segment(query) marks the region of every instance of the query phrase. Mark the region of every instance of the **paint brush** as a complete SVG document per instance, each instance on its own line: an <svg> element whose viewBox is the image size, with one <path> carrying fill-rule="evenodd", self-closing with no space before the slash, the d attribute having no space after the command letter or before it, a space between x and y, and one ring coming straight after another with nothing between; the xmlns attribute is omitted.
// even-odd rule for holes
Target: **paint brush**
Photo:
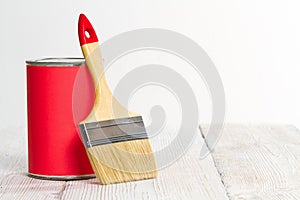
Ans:
<svg viewBox="0 0 300 200"><path fill-rule="evenodd" d="M153 178L157 176L156 162L154 156L144 125L141 115L128 111L113 95L106 81L104 72L103 63L100 47L97 36L93 27L85 15L81 14L79 18L78 31L81 48L89 70L92 76L95 87L95 99L93 109L86 119L79 124L81 137L85 146L89 158L96 175L102 184L107 184L139 180Z"/></svg>

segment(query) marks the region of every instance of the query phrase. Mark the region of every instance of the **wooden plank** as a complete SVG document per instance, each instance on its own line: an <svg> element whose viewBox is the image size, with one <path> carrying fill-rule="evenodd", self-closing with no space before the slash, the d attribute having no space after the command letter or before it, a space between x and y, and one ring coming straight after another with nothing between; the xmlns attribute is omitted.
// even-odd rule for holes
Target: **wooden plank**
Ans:
<svg viewBox="0 0 300 200"><path fill-rule="evenodd" d="M200 159L200 152L203 141L199 133L192 146L188 152L182 158L178 160L172 165L159 171L158 178L149 180L101 186L96 179L81 181L76 181L68 182L65 190L63 194L63 199L82 199L80 198L89 199L200 199L228 199L225 191L211 157L209 156L203 159Z"/></svg>
<svg viewBox="0 0 300 200"><path fill-rule="evenodd" d="M1 177L0 182L0 199L22 199L26 200L39 199L61 199L62 194L65 187L66 182L62 181L49 181L36 179L28 177L26 174L12 174Z"/></svg>
<svg viewBox="0 0 300 200"><path fill-rule="evenodd" d="M17 173L27 171L27 149L26 142L27 144L26 133L24 127L17 127L19 128L0 130L0 139L1 137L0 146L0 177L6 175L6 174Z"/></svg>
<svg viewBox="0 0 300 200"><path fill-rule="evenodd" d="M192 158L185 157L167 169L160 171L158 179L156 179L111 185L101 186L96 179L83 181L76 181L68 182L65 191L63 195L63 199L78 199L82 198L87 199L227 199L224 189L216 172L212 173L214 168L206 162L202 163Z"/></svg>
<svg viewBox="0 0 300 200"><path fill-rule="evenodd" d="M210 155L203 159L200 159L200 149L204 144L199 132L192 146L186 154L172 165L161 170L157 179L101 186L96 179L64 182L66 181L48 181L31 178L26 176L27 168L27 161L26 134L24 129L17 129L10 131L4 130L0 131L0 137L4 139L1 142L0 151L5 153L0 154L0 199L187 199L227 199L226 193ZM159 149L161 145L166 145L168 139L164 140L160 140L161 144L158 141L154 146Z"/></svg>
<svg viewBox="0 0 300 200"><path fill-rule="evenodd" d="M0 149L0 199L26 199L30 200L35 199L60 199L65 185L64 181L60 182L40 180L31 178L26 175L27 169L27 145L26 132L24 127L21 127L8 130L1 130L0 133L1 142Z"/></svg>
<svg viewBox="0 0 300 200"><path fill-rule="evenodd" d="M226 125L223 132L222 136L217 145L213 150L213 157L227 191L230 199L300 199L300 133L294 126L266 125L249 126L231 125ZM204 128L204 133L208 130Z"/></svg>

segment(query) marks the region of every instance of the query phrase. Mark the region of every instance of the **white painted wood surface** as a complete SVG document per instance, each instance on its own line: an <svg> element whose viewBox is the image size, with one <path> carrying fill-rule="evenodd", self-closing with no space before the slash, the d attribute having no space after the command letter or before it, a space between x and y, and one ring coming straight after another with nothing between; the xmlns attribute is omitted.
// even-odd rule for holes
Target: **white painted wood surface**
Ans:
<svg viewBox="0 0 300 200"><path fill-rule="evenodd" d="M214 149L212 154L221 177L228 193L229 199L300 199L300 133L294 126L266 125L247 126L235 125L227 125L224 129L222 136L217 145Z"/></svg>
<svg viewBox="0 0 300 200"><path fill-rule="evenodd" d="M157 179L103 186L95 179L76 181L48 181L31 178L26 175L27 169L27 142L25 129L21 128L10 130L0 130L0 199L118 199L300 199L300 133L294 126L276 125L258 125L252 126L248 125L226 125L219 141L212 154L203 159L200 158L200 150L203 144L203 140L199 134L188 152L180 159L171 166L160 171ZM208 128L203 128L205 133ZM157 148L160 144L155 144Z"/></svg>
<svg viewBox="0 0 300 200"><path fill-rule="evenodd" d="M161 170L157 179L134 182L109 185L104 186L100 185L96 179L64 182L66 181L50 181L31 178L26 175L27 169L27 146L26 131L21 128L12 131L4 130L0 131L0 138L2 138L0 149L0 199L81 199L228 199L225 190L211 156L207 156L205 159L200 159L200 150L204 143L199 132L190 150L180 159L171 166Z"/></svg>

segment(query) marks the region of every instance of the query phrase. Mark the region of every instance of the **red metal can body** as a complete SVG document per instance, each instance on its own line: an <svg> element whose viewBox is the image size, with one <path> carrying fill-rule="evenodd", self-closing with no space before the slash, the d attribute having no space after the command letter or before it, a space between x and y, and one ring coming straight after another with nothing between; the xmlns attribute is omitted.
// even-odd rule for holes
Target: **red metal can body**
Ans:
<svg viewBox="0 0 300 200"><path fill-rule="evenodd" d="M94 99L94 88L92 80L83 59L44 59L31 61L27 61L27 97L28 119L28 171L30 175L46 178L61 179L76 179L93 177L94 173L87 156L79 135L77 124L86 117L92 108Z"/></svg>

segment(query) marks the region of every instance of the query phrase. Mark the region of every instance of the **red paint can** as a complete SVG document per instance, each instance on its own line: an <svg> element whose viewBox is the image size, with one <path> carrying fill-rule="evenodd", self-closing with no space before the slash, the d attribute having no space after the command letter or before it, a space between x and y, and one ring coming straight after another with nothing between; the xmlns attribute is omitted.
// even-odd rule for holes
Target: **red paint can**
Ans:
<svg viewBox="0 0 300 200"><path fill-rule="evenodd" d="M88 178L94 177L94 173L79 135L78 123L88 115L93 105L94 97L94 88L92 79L85 64L84 59L80 58L48 58L38 60L26 61L27 67L27 87L28 133L28 169L29 175L35 176L41 178L64 180Z"/></svg>

